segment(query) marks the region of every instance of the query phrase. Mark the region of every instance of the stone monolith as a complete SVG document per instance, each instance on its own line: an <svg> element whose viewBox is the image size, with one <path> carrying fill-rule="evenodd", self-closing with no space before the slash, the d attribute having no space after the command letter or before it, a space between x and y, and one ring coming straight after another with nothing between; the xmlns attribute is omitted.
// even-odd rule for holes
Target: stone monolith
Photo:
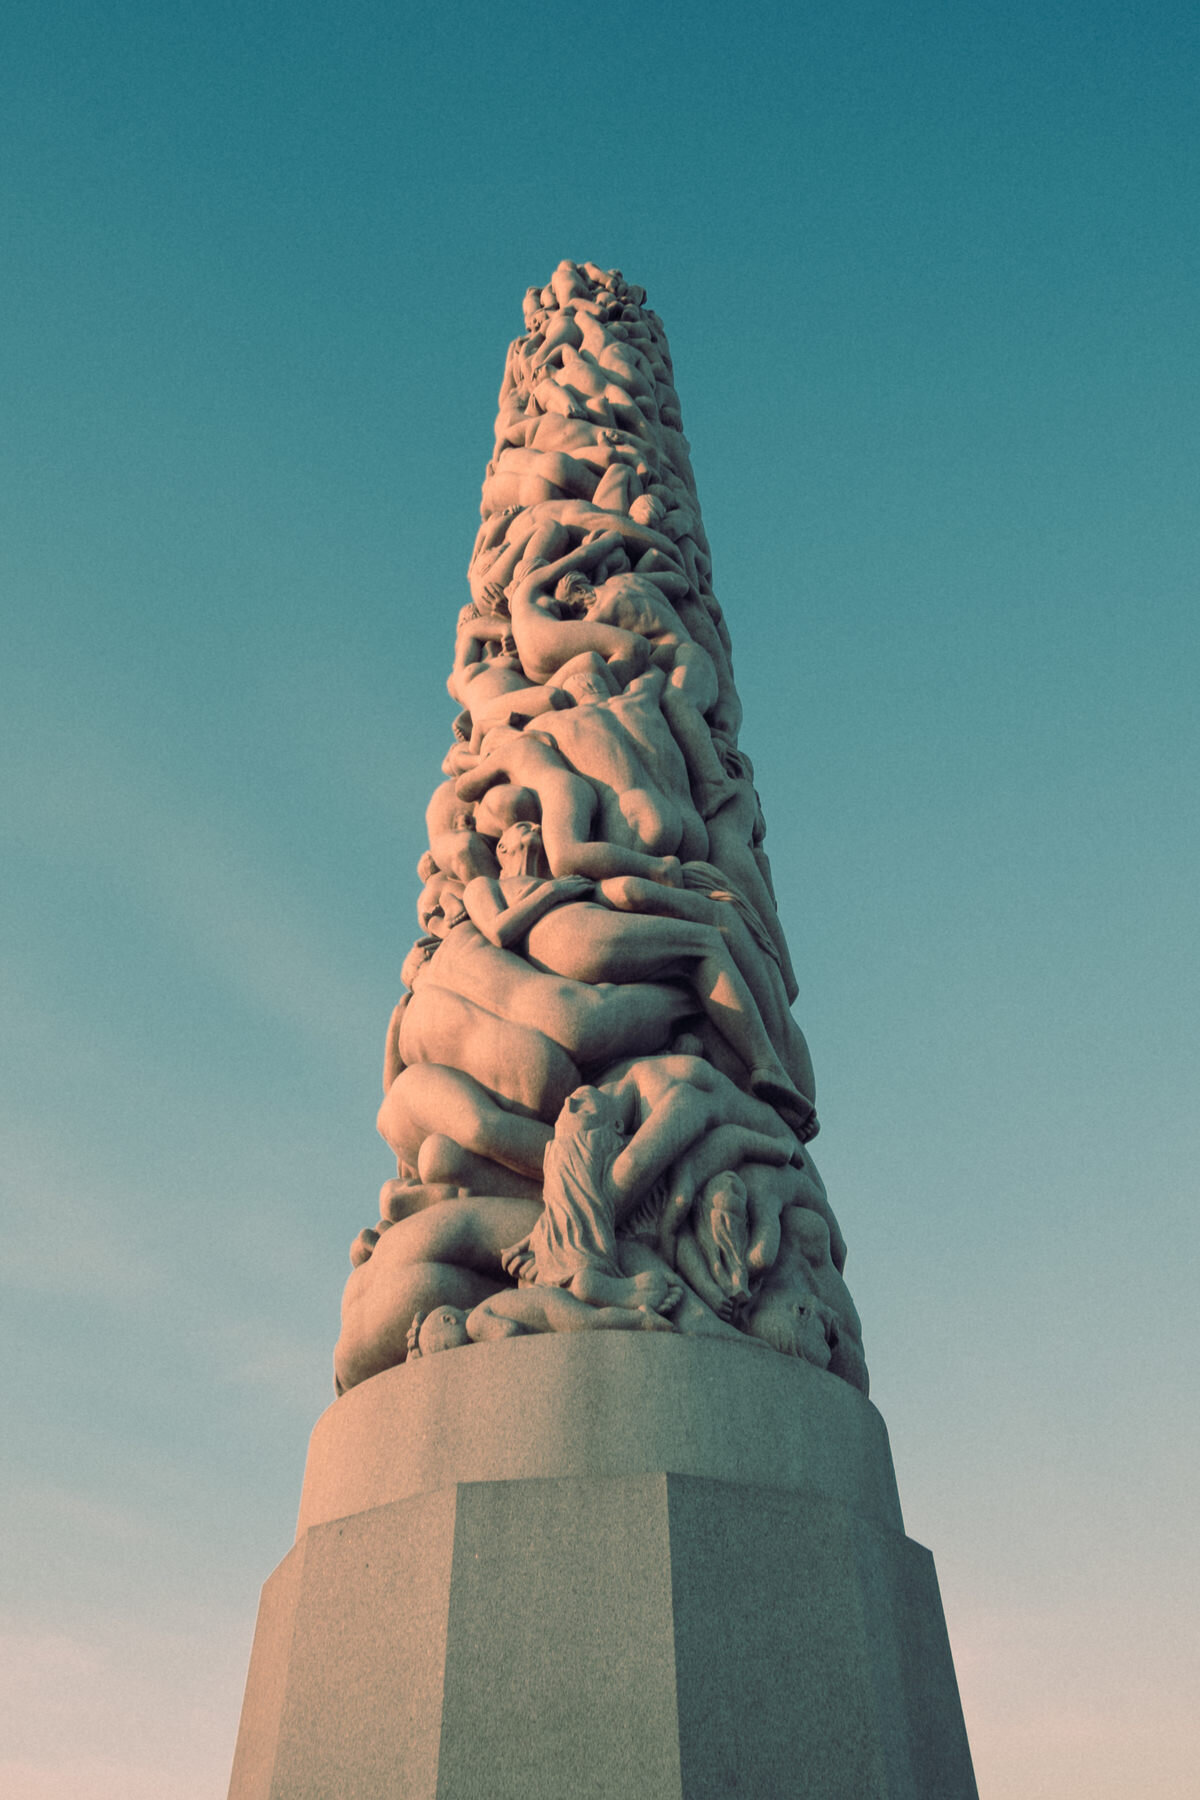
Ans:
<svg viewBox="0 0 1200 1800"><path fill-rule="evenodd" d="M295 1546L264 1588L234 1765L230 1800L712 1800L739 1793L761 1800L972 1800L976 1793L932 1559L904 1535L885 1428L868 1394L860 1321L844 1279L846 1244L808 1146L818 1131L812 1059L791 1011L798 983L778 914L732 664L661 322L619 272L566 262L525 298L525 332L510 346L447 689L458 712L428 811L415 940L387 1032L379 1130L398 1160L373 1223L355 1239L334 1360L337 1398L312 1434Z"/></svg>

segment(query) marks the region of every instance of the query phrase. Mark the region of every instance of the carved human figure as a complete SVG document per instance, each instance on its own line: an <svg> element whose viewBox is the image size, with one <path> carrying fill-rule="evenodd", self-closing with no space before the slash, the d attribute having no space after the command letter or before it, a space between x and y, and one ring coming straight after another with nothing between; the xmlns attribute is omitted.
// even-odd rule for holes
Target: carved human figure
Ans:
<svg viewBox="0 0 1200 1800"><path fill-rule="evenodd" d="M572 1294L503 1292L505 1276L501 1260L506 1246L533 1227L542 1209L529 1201L488 1196L450 1199L415 1212L380 1235L369 1258L354 1269L343 1293L341 1332L335 1352L335 1375L342 1391L407 1358L412 1325L430 1311L443 1307L469 1314L473 1323L460 1342L527 1331L602 1329L671 1330L668 1318L653 1312L648 1296L667 1293L667 1280L653 1277L625 1283L622 1304L599 1311Z"/></svg>
<svg viewBox="0 0 1200 1800"><path fill-rule="evenodd" d="M584 652L593 652L609 663L622 686L646 668L650 661L650 645L638 632L581 617L559 586L570 573L592 568L619 540L611 533L581 544L546 564L534 555L518 566L507 597L513 635L524 671L532 681L549 682L568 661Z"/></svg>
<svg viewBox="0 0 1200 1800"><path fill-rule="evenodd" d="M793 1084L810 1104L815 1106L815 1079L808 1045L789 1009L783 972L775 956L773 938L763 942L763 930L756 910L739 904L740 896L720 885L721 873L705 864L689 863L683 867L683 888L673 888L632 877L618 877L601 884L604 901L613 907L703 923L721 932L740 971L751 990L762 1019ZM810 1120L802 1133L807 1137L814 1135Z"/></svg>
<svg viewBox="0 0 1200 1800"><path fill-rule="evenodd" d="M549 1287L503 1288L468 1312L462 1307L442 1306L427 1314L415 1314L407 1335L409 1361L467 1344L540 1333L606 1330L673 1332L673 1322L644 1304L636 1306L599 1306L583 1303L567 1290Z"/></svg>
<svg viewBox="0 0 1200 1800"><path fill-rule="evenodd" d="M676 1267L693 1291L723 1319L734 1319L750 1298L750 1276L747 1260L749 1222L746 1186L733 1171L724 1170L709 1178L698 1194L690 1218L677 1240Z"/></svg>
<svg viewBox="0 0 1200 1800"><path fill-rule="evenodd" d="M515 949L542 970L593 986L607 983L636 984L637 990L656 982L686 982L694 994L695 1009L703 1010L747 1068L749 1089L777 1106L808 1116L812 1105L795 1087L779 1059L751 993L719 929L684 918L615 910L597 902L597 890L590 884L548 880L538 826L521 822L509 828L496 847L503 876L498 880L483 878L466 885L462 902L476 927L499 949Z"/></svg>
<svg viewBox="0 0 1200 1800"><path fill-rule="evenodd" d="M654 528L653 515L647 520L640 500L633 503L629 514L602 509L592 501L567 499L546 501L527 508L506 508L482 521L468 569L468 583L475 603L487 610L494 609L497 595L506 595L519 564L536 555L550 563L594 533L617 533L631 562L640 572L674 576L677 585L668 597L682 607L690 592L680 551L671 538ZM699 596L699 611L709 611L704 595ZM685 621L691 629L692 607Z"/></svg>
<svg viewBox="0 0 1200 1800"><path fill-rule="evenodd" d="M398 1027L398 1051L403 1062L444 1061L444 1056L414 1055L420 1034L426 1044L469 1059L485 1084L499 1096L549 1078L547 1105L560 1106L559 1079L577 1065L603 1067L622 1057L661 1049L679 1022L696 1011L696 999L685 985L665 979L643 980L631 985L567 978L492 942L469 920L453 925L439 940L421 940L402 971L413 990ZM495 1057L495 1068L485 1061L484 1044L457 1044L452 1033L471 1030L477 1013L486 1036L486 1055ZM569 1060L556 1064L528 1044L524 1033L537 1033ZM533 1058L528 1068L508 1066L522 1055ZM568 883L551 884L550 899L571 897L554 892ZM534 1109L545 1118L543 1105Z"/></svg>
<svg viewBox="0 0 1200 1800"><path fill-rule="evenodd" d="M747 1332L777 1350L827 1368L865 1393L868 1389L868 1375L861 1344L861 1327L855 1307L830 1257L828 1229L819 1215L798 1207L786 1208L779 1254L765 1274L744 1320Z"/></svg>
<svg viewBox="0 0 1200 1800"><path fill-rule="evenodd" d="M458 778L455 791L473 825L476 819L470 808L494 786L502 784L524 787L537 797L545 853L555 876L581 875L595 880L622 874L640 874L654 880L678 883L681 871L673 849L684 840L683 815L672 799L657 789L641 789L629 805L641 830L631 829L609 791L573 766L552 737L540 730L497 727L483 739L477 764ZM568 677L567 698L574 703L583 688ZM490 867L479 867L478 874L499 873L489 845ZM613 836L614 809L622 824L620 835ZM598 748L591 766L600 767L604 761ZM651 779L642 762L637 763L644 782ZM538 725L559 714L545 714Z"/></svg>
<svg viewBox="0 0 1200 1800"><path fill-rule="evenodd" d="M738 1169L748 1189L752 1229L748 1259L753 1278L757 1278L775 1263L779 1251L782 1217L789 1208L802 1208L821 1216L829 1233L833 1263L840 1272L846 1264L846 1243L823 1182L807 1146L802 1146L787 1164L770 1164L758 1157L749 1158Z"/></svg>
<svg viewBox="0 0 1200 1800"><path fill-rule="evenodd" d="M652 646L651 659L654 665L668 670L671 689L682 693L701 716L711 710L718 698L718 677L712 658L697 642L663 592L661 582L652 576L626 571L608 574L594 586L581 572L566 575L557 586L556 595L569 604L582 605L586 623L613 626L643 637ZM621 550L620 534L607 533L583 547L597 551Z"/></svg>
<svg viewBox="0 0 1200 1800"><path fill-rule="evenodd" d="M593 458L578 457L561 450L508 444L495 458L483 485L481 512L485 518L514 506L522 508L564 498L579 498L608 511L614 496L628 492L631 477L634 482L633 493L641 493L641 483L631 462L614 456L608 457L606 466L598 469ZM607 429L580 420L597 432Z"/></svg>
<svg viewBox="0 0 1200 1800"><path fill-rule="evenodd" d="M676 1306L684 1293L679 1278L663 1264L632 1276L622 1272L617 1234L617 1214L629 1197L624 1186L622 1158L626 1145L621 1105L596 1087L582 1086L568 1098L560 1114L544 1162L544 1206L531 1228L501 1254L505 1270L522 1282L564 1287L578 1299L593 1305L648 1306L665 1315Z"/></svg>
<svg viewBox="0 0 1200 1800"><path fill-rule="evenodd" d="M454 668L447 682L449 693L468 711L476 742L491 723L524 722L555 706L566 704L566 698L555 688L531 681L523 671L511 633L511 622L505 614L486 614L473 604L461 612Z"/></svg>
<svg viewBox="0 0 1200 1800"><path fill-rule="evenodd" d="M741 1090L703 1058L690 1052L675 1052L628 1060L606 1071L598 1086L617 1105L628 1140L615 1165L614 1176L622 1201L622 1217L707 1134L727 1125L739 1127L778 1144L789 1155L802 1154L798 1140L774 1107ZM673 1237L686 1220L686 1208L663 1235L673 1255ZM688 1197L688 1208L695 1196L694 1188Z"/></svg>
<svg viewBox="0 0 1200 1800"><path fill-rule="evenodd" d="M453 1176L444 1159L433 1165L422 1154L427 1141L434 1140L439 1149L447 1139L475 1156L540 1182L543 1153L552 1133L545 1123L509 1109L491 1090L458 1067L422 1063L402 1068L389 1087L377 1117L377 1128L404 1171L430 1181Z"/></svg>
<svg viewBox="0 0 1200 1800"><path fill-rule="evenodd" d="M491 845L475 829L475 819L471 806L458 795L454 780L446 780L435 789L426 811L426 822L431 855L438 870L464 882L480 874L497 873L498 869Z"/></svg>
<svg viewBox="0 0 1200 1800"><path fill-rule="evenodd" d="M342 1329L335 1352L335 1373L343 1390L406 1358L407 1334L414 1314L442 1304L472 1308L490 1296L504 1280L499 1256L514 1231L529 1230L540 1209L530 1201L489 1197L481 1199L449 1200L420 1211L396 1223L378 1239L370 1257L353 1270L342 1297Z"/></svg>
<svg viewBox="0 0 1200 1800"><path fill-rule="evenodd" d="M444 987L419 981L403 1020L399 1041L401 1054L407 1066L436 1065L461 1069L515 1113L551 1124L563 1100L580 1079L580 1069L559 1044L537 1028L512 1021Z"/></svg>
<svg viewBox="0 0 1200 1800"><path fill-rule="evenodd" d="M594 665L582 663L559 682L577 704L539 718L531 735L553 745L569 766L592 782L600 800L599 826L610 843L637 848L650 855L675 855L685 861L706 858L709 835L693 801L686 763L663 711L662 700L668 681L664 671L652 668L617 695L595 674ZM612 869L605 874L642 872Z"/></svg>

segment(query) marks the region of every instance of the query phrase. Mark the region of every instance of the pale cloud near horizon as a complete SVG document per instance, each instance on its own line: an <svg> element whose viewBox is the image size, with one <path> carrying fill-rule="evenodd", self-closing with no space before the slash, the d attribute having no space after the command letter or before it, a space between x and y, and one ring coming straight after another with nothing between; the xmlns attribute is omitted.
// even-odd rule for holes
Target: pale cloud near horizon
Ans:
<svg viewBox="0 0 1200 1800"><path fill-rule="evenodd" d="M1058 1800L1086 1793L1086 1800L1132 1800L1133 1796L1153 1796L1155 1800L1193 1800L1195 1775L1186 1748L1194 1742L1196 1694L1193 1621L1181 1603L1174 1680L1164 1681L1161 1657L1140 1681L1131 1670L1128 1639L1099 1570L1092 1605L958 1611L953 1639L954 1658L970 1740L977 1765L990 1771L985 1800ZM1173 1635L1169 1618L1161 1618L1165 1638ZM1084 1769L1088 1787L1079 1786Z"/></svg>
<svg viewBox="0 0 1200 1800"><path fill-rule="evenodd" d="M151 1633L139 1623L137 1657L129 1657L123 1644L69 1634L0 1627L0 1723L8 1753L0 1763L0 1791L14 1800L210 1800L225 1789L232 1756L228 1719L231 1704L244 1677L244 1650L227 1620L198 1629Z"/></svg>

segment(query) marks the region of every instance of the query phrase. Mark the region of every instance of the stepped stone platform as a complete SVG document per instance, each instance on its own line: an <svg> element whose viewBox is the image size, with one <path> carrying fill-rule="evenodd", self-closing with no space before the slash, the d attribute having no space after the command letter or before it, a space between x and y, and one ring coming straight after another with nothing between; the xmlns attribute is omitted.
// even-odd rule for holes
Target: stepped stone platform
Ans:
<svg viewBox="0 0 1200 1800"><path fill-rule="evenodd" d="M296 1545L265 1585L229 1796L234 1800L722 1800L973 1800L976 1791L931 1556L904 1534L884 1423L857 1390L806 1363L706 1339L632 1334L524 1337L456 1350L375 1376L335 1403L316 1425L310 1446Z"/></svg>

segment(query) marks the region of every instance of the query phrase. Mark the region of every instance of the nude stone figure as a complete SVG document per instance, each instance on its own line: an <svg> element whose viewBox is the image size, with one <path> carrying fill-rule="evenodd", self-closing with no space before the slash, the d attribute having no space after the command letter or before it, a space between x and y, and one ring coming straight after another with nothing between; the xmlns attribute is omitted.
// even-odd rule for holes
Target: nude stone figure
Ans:
<svg viewBox="0 0 1200 1800"><path fill-rule="evenodd" d="M505 594L520 562L529 556L529 546L537 537L540 556L551 562L593 533L615 532L621 539L630 560L641 572L672 573L688 588L681 555L671 538L653 528L653 521L602 509L589 500L549 500L528 508L506 508L481 523L468 571L468 582L476 605L488 604L489 589Z"/></svg>
<svg viewBox="0 0 1200 1800"><path fill-rule="evenodd" d="M555 1288L504 1288L468 1312L462 1307L443 1306L428 1314L415 1314L408 1332L408 1361L472 1343L539 1333L611 1330L672 1332L673 1323L643 1304L634 1308L586 1305L568 1291Z"/></svg>
<svg viewBox="0 0 1200 1800"><path fill-rule="evenodd" d="M718 698L718 676L711 656L695 640L662 590L662 585L651 576L622 572L608 575L594 587L581 573L567 575L556 591L562 599L582 606L585 623L613 626L642 637L653 646L650 661L668 671L671 688L685 695L700 716L712 710ZM582 546L594 555L621 548L620 534L608 533Z"/></svg>
<svg viewBox="0 0 1200 1800"><path fill-rule="evenodd" d="M605 903L618 908L684 919L711 926L723 935L739 970L753 994L761 1018L795 1088L815 1107L815 1078L807 1042L789 1009L783 971L774 955L774 942L765 943L756 911L738 904L739 896L719 885L721 873L705 864L689 863L683 867L683 888L674 888L633 877L617 877L601 885ZM806 1138L814 1135L815 1113L802 1133Z"/></svg>
<svg viewBox="0 0 1200 1800"><path fill-rule="evenodd" d="M435 789L426 811L426 822L431 855L438 870L465 883L476 875L499 872L491 846L475 829L473 809L458 794L453 780L448 780Z"/></svg>
<svg viewBox="0 0 1200 1800"><path fill-rule="evenodd" d="M822 1218L799 1207L789 1207L784 1213L780 1252L763 1279L744 1321L747 1332L779 1351L827 1368L865 1393L868 1389L867 1367L862 1353L860 1320L846 1289L830 1258L828 1231Z"/></svg>
<svg viewBox="0 0 1200 1800"><path fill-rule="evenodd" d="M577 616L558 589L565 575L592 566L618 541L614 535L610 544L604 537L582 544L548 564L535 557L518 566L508 596L512 632L524 672L532 681L550 681L566 663L583 652L592 652L607 661L622 687L650 664L650 645L635 631Z"/></svg>
<svg viewBox="0 0 1200 1800"><path fill-rule="evenodd" d="M422 1154L427 1141L449 1141L478 1158L495 1163L540 1183L543 1153L552 1133L545 1123L510 1110L492 1091L460 1069L443 1065L419 1064L401 1069L389 1088L377 1117L378 1131L395 1154L400 1170L432 1181L448 1177L447 1164L433 1165Z"/></svg>
<svg viewBox="0 0 1200 1800"><path fill-rule="evenodd" d="M708 1179L697 1197L691 1218L677 1240L676 1267L693 1291L722 1319L733 1320L750 1299L750 1275L746 1259L749 1225L746 1187L735 1173L725 1170Z"/></svg>
<svg viewBox="0 0 1200 1800"><path fill-rule="evenodd" d="M707 858L708 832L693 802L686 763L662 709L662 697L668 681L664 671L654 668L631 682L624 692L616 695L584 668L562 682L576 704L538 719L532 735L553 745L571 768L591 781L600 797L600 826L609 841L655 855L674 855L685 861ZM640 872L611 869L611 874Z"/></svg>
<svg viewBox="0 0 1200 1800"><path fill-rule="evenodd" d="M476 820L470 808L498 784L525 788L537 797L543 841L549 866L555 876L579 875L596 880L623 874L638 874L654 880L678 883L681 869L673 847L684 839L684 817L670 797L647 787L631 802L642 831L630 829L611 790L576 769L551 736L536 728L495 728L483 739L477 764L458 778L454 791L465 812L448 816ZM580 694L590 692L585 675L577 682L569 676L564 692L572 712ZM618 748L624 749L616 721L606 729ZM480 866L476 873L499 873L489 845L489 867ZM636 765L644 782L652 781L641 758ZM614 834L614 811L623 824L619 834ZM591 766L600 767L604 761L598 749ZM633 767L637 745L624 756Z"/></svg>
<svg viewBox="0 0 1200 1800"><path fill-rule="evenodd" d="M608 981L581 981L541 967L491 941L469 920L449 928L432 949L428 944L405 964L404 975L414 988L400 1023L398 1045L403 1062L443 1060L409 1055L417 1037L409 1022L416 1011L427 1039L452 1050L451 1033L468 1029L474 1007L486 1022L488 1054L496 1056L496 1067L478 1078L498 1095L530 1089L530 1069L538 1071L533 1081L551 1080L550 1096L558 1095L560 1081L576 1066L606 1066L621 1057L660 1049L678 1022L696 1011L697 999L685 984L657 979L621 985ZM561 1064L546 1059L524 1036L537 1032L565 1058ZM478 1068L484 1068L483 1048L462 1044L463 1053ZM546 1106L560 1106L565 1093L534 1108L544 1118ZM508 1066L523 1054L531 1057L529 1068ZM498 1025L511 1028L511 1037L496 1031ZM436 1015L432 1023L424 1024L425 1013Z"/></svg>
<svg viewBox="0 0 1200 1800"><path fill-rule="evenodd" d="M528 1201L487 1196L449 1199L411 1214L380 1236L369 1259L354 1269L343 1293L341 1332L333 1359L340 1392L410 1356L410 1338L430 1311L453 1309L469 1327L455 1342L479 1341L529 1331L607 1329L671 1331L670 1319L652 1309L647 1295L666 1295L670 1284L654 1277L624 1285L622 1304L597 1308L568 1293L507 1290L501 1261L506 1245L535 1226L542 1208ZM431 1353L432 1343L417 1338L422 1353Z"/></svg>
<svg viewBox="0 0 1200 1800"><path fill-rule="evenodd" d="M519 711L527 718L563 700L555 691L527 678L516 651L506 604L500 595L495 602L503 606L503 611L488 611L473 603L460 611L453 670L447 681L448 692L478 721L481 712L507 699L509 711Z"/></svg>
<svg viewBox="0 0 1200 1800"><path fill-rule="evenodd" d="M501 1254L504 1269L522 1282L564 1287L580 1300L596 1306L646 1306L668 1314L683 1297L682 1283L663 1264L633 1275L622 1272L617 1235L617 1213L630 1199L624 1188L621 1161L625 1135L620 1104L596 1087L582 1086L565 1103L545 1155L544 1206L529 1230Z"/></svg>
<svg viewBox="0 0 1200 1800"><path fill-rule="evenodd" d="M839 1271L844 1268L847 1254L846 1243L823 1182L806 1144L788 1166L760 1167L758 1159L742 1170L751 1196L751 1216L757 1223L758 1247L751 1245L751 1267L758 1274L773 1263L779 1244L779 1222L788 1206L797 1206L816 1212L825 1222L830 1235L832 1260Z"/></svg>
<svg viewBox="0 0 1200 1800"><path fill-rule="evenodd" d="M741 1090L703 1058L690 1053L673 1053L628 1060L606 1071L598 1086L618 1108L628 1140L618 1159L613 1173L623 1200L622 1215L707 1134L724 1125L739 1126L786 1147L788 1156L801 1153L798 1140L773 1107ZM686 1214L673 1227L679 1230Z"/></svg>
<svg viewBox="0 0 1200 1800"><path fill-rule="evenodd" d="M527 823L513 825L497 843L502 879L482 878L467 885L462 901L474 924L499 949L515 948L539 969L593 986L609 983L634 984L637 993L657 982L686 982L695 996L694 1009L703 1010L746 1067L750 1089L776 1106L806 1115L812 1107L793 1085L777 1055L754 1000L720 932L713 926L681 918L610 909L591 884L553 882L546 877L539 828Z"/></svg>

